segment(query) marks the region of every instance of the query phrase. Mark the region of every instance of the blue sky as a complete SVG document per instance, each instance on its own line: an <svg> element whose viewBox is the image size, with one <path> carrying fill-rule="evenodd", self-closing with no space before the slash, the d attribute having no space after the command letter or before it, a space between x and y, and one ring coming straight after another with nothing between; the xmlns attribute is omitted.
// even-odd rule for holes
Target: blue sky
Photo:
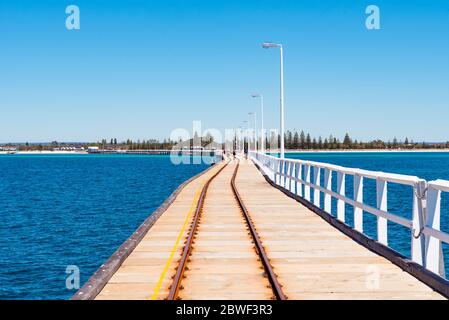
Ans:
<svg viewBox="0 0 449 320"><path fill-rule="evenodd" d="M279 108L278 50L263 50L259 43L267 41L283 42L285 53L285 94L286 128L303 129L316 136L333 134L342 137L345 132L358 139L408 137L416 140L449 141L449 0L390 0L386 1L340 0L247 1L221 0L196 1L182 0L113 1L83 0L62 1L58 0L0 0L0 142L19 141L83 141L114 137L119 139L134 138L167 137L174 128L192 128L192 120L201 120L204 128L232 128L243 124L249 111L258 110L258 102L249 96L253 91L265 94L265 118L267 127L277 128ZM65 27L65 7L71 4L79 5L81 13L81 31L68 31ZM370 4L378 5L381 11L381 30L366 30L365 25L365 8Z"/></svg>

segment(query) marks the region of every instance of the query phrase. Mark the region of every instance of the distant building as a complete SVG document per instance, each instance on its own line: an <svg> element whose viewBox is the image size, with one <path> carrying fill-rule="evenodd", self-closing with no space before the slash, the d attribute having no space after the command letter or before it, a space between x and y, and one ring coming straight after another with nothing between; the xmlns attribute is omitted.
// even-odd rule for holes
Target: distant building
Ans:
<svg viewBox="0 0 449 320"><path fill-rule="evenodd" d="M17 148L16 147L8 146L0 146L0 151L17 151Z"/></svg>
<svg viewBox="0 0 449 320"><path fill-rule="evenodd" d="M99 147L93 146L89 146L88 148L88 152L90 153L94 153L99 152Z"/></svg>
<svg viewBox="0 0 449 320"><path fill-rule="evenodd" d="M86 150L83 148L85 147L73 146L63 146L54 148L53 147L53 151L73 151L78 152Z"/></svg>

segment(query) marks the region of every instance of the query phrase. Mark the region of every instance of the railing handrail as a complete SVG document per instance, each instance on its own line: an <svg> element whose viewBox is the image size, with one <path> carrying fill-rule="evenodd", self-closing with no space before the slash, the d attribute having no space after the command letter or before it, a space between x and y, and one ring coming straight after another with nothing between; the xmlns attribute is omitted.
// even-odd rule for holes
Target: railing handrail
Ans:
<svg viewBox="0 0 449 320"><path fill-rule="evenodd" d="M443 180L439 179L437 180L431 181L427 183L428 187L434 188L434 189L446 192L449 192L449 181L447 180Z"/></svg>
<svg viewBox="0 0 449 320"><path fill-rule="evenodd" d="M387 220L408 228L412 234L412 246L411 259L444 278L445 274L441 241L449 244L449 234L440 230L441 202L441 192L449 192L449 181L441 179L429 182L416 176L382 172L355 168L351 168L325 163L307 160L282 158L282 159L262 153L250 151L249 156L260 165L270 179L276 184L292 192L292 183L295 184L294 192L311 203L311 188L314 192L313 205L321 207L320 193L324 193L324 211L331 215L331 197L337 199L337 218L345 223L345 203L354 207L354 224L356 230L363 233L363 212L365 211L378 217L377 225L378 241L388 247L388 227ZM387 208L387 183L393 183L412 186L413 190L413 218L409 219L389 212ZM376 179L377 206L373 207L363 202L363 178ZM348 198L345 194L345 175L354 175L354 199ZM332 190L332 171L337 173L337 192ZM320 184L320 169L324 170L324 186ZM311 166L319 170L314 169L312 178L310 171Z"/></svg>
<svg viewBox="0 0 449 320"><path fill-rule="evenodd" d="M326 163L307 160L295 159L287 159L283 159L283 160L291 162L314 166L320 168L327 169L335 171L340 171L346 174L355 175L359 175L367 178L376 179L381 179L390 182L402 184L413 185L419 182L424 180L416 176L399 174L389 173L378 171L367 170L358 168L345 167L337 165ZM270 157L277 160L282 160L269 154L264 156Z"/></svg>

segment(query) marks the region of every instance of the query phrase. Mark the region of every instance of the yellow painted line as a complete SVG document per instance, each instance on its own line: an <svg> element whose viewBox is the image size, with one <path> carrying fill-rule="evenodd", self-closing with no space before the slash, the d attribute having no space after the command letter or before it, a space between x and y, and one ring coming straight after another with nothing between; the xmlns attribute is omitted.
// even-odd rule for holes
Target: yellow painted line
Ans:
<svg viewBox="0 0 449 320"><path fill-rule="evenodd" d="M169 257L161 274L157 284L154 292L151 298L151 300L155 300L157 298L158 294L166 273L177 250L178 246L189 220L194 208L196 208L195 204L196 204L199 197L201 191L205 183L203 181L200 186L196 192L189 211L186 218L181 230L171 251L171 253Z"/></svg>

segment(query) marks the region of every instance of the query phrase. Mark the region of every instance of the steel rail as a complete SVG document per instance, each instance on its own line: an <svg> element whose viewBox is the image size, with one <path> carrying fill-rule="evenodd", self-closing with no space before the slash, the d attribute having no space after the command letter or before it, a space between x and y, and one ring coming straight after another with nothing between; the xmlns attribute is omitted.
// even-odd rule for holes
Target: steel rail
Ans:
<svg viewBox="0 0 449 320"><path fill-rule="evenodd" d="M247 209L245 206L236 186L235 181L240 163L238 162L234 171L231 181L231 186L238 203L243 213L245 219L250 230L251 235L254 241L256 251L260 258L266 274L272 288L276 300L286 300L287 296L283 293L282 288L272 267L269 259L266 253L261 240L254 225Z"/></svg>
<svg viewBox="0 0 449 320"><path fill-rule="evenodd" d="M168 300L174 300L178 298L178 294L181 286L181 282L183 278L186 267L187 261L190 255L192 248L193 242L198 225L204 202L208 188L213 179L221 173L228 164L227 162L223 167L218 170L205 184L202 189L195 212L195 213L189 234L178 266L175 274L174 279L169 291Z"/></svg>

